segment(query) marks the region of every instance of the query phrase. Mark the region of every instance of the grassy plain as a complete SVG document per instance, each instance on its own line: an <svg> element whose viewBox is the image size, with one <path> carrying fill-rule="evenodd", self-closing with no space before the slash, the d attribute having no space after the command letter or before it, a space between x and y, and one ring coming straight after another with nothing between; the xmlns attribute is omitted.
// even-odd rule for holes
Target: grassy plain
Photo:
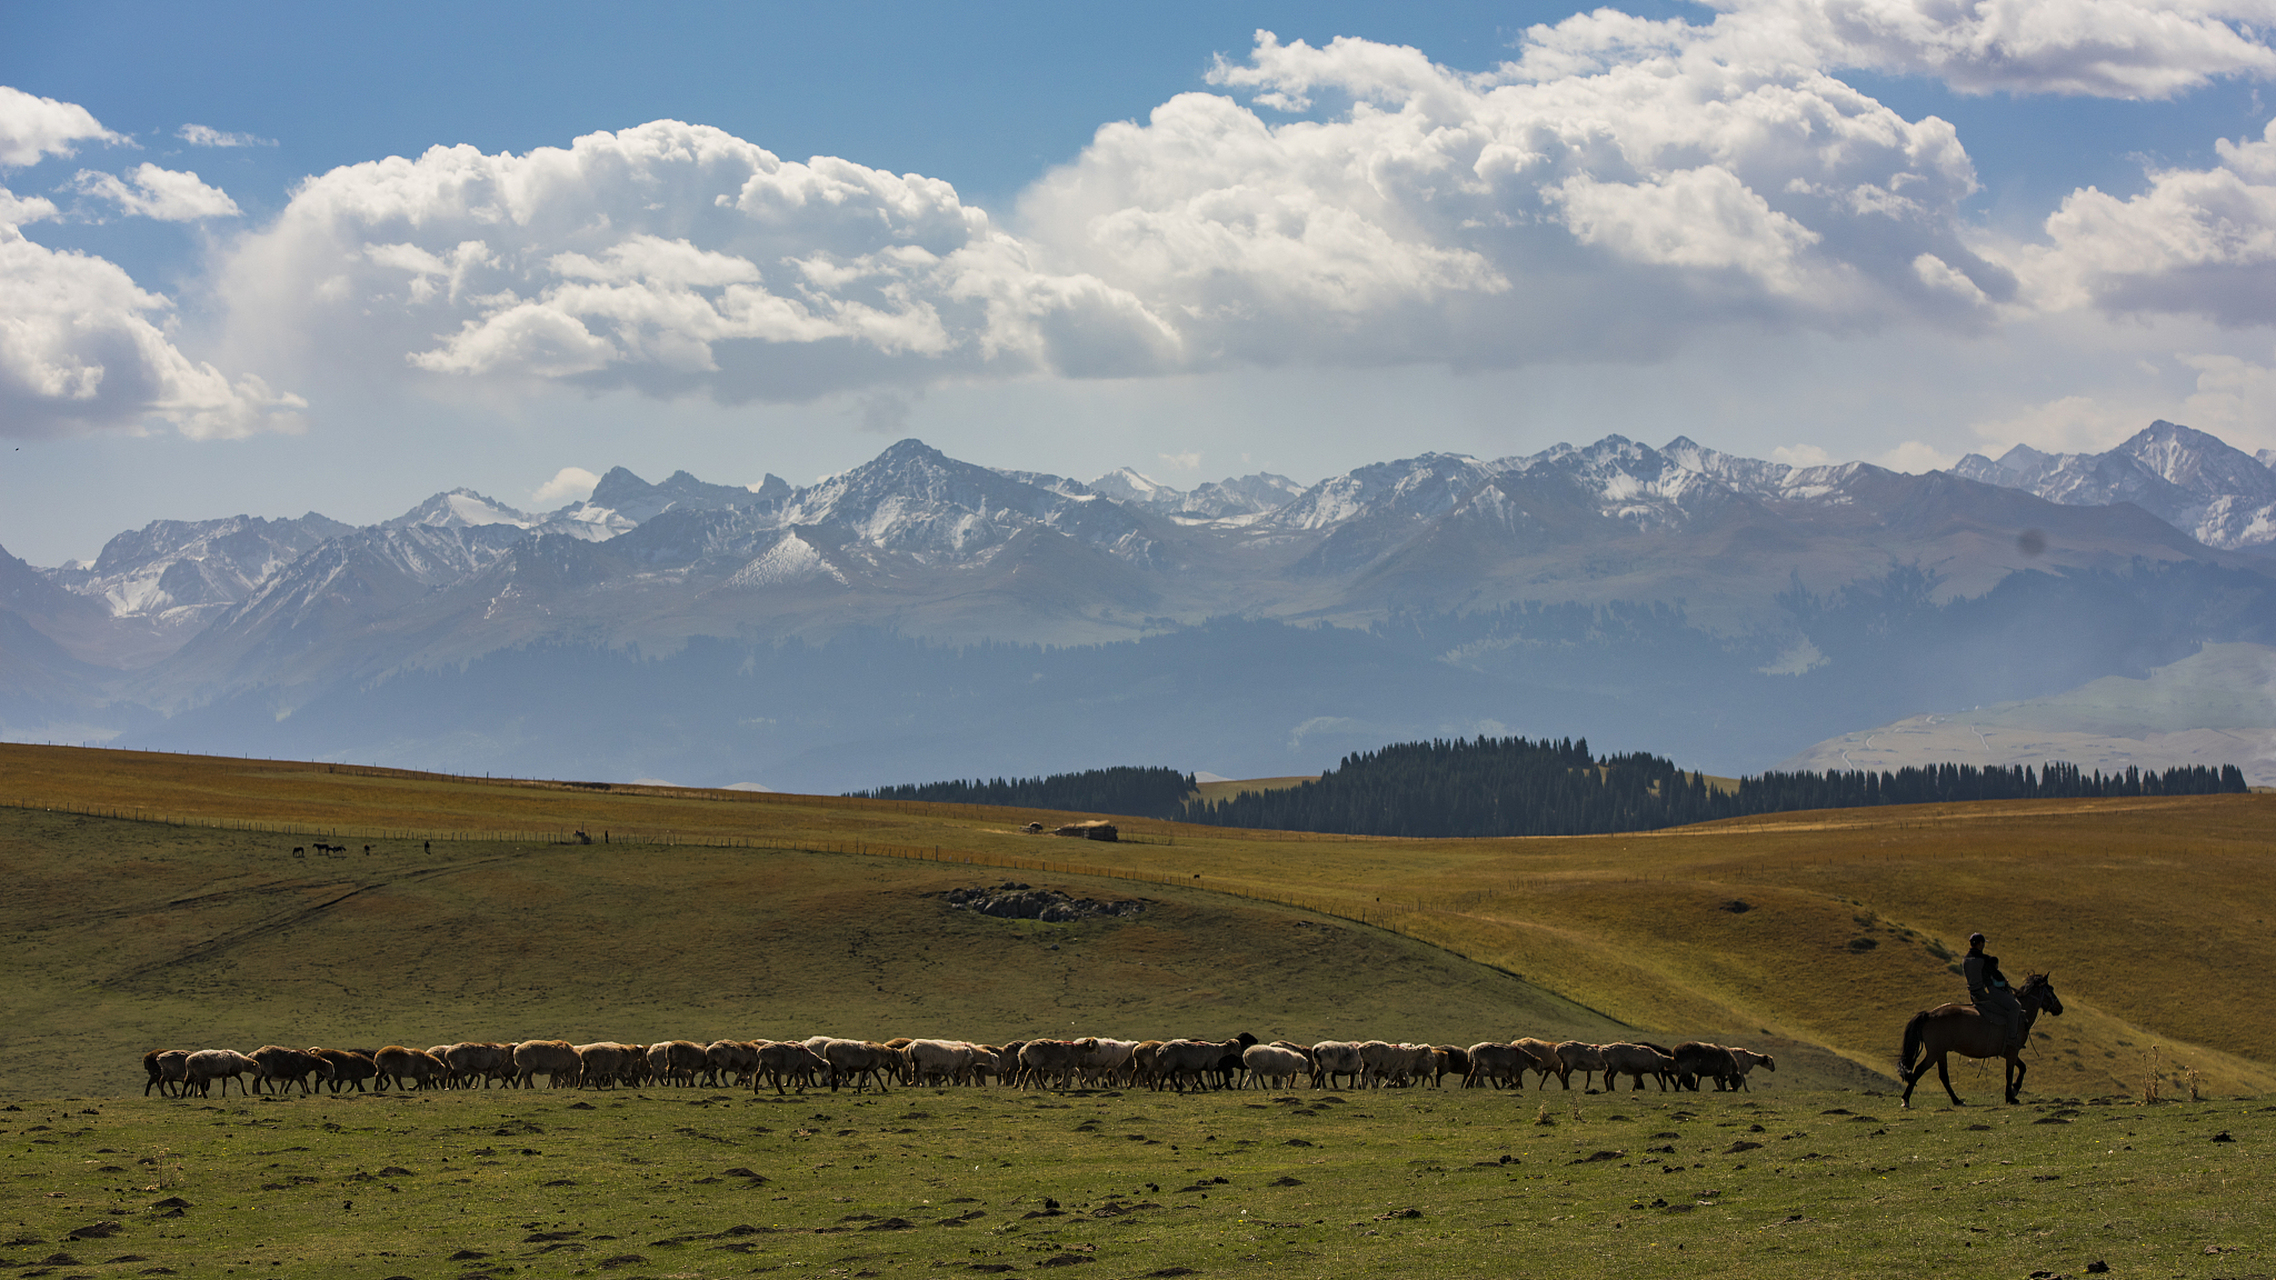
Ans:
<svg viewBox="0 0 2276 1280"><path fill-rule="evenodd" d="M1781 1277L2082 1276L2098 1261L2115 1277L2242 1277L2271 1271L2266 1223L2276 1211L2275 1108L2232 1102L1896 1111L1892 1099L1857 1094L1540 1096L1487 1090L1178 1094L899 1089L885 1097L661 1089L638 1092L484 1092L243 1100L81 1099L1 1105L0 1265L24 1276L722 1276L804 1268L830 1275L1068 1271L1098 1277L1189 1275Z"/></svg>
<svg viewBox="0 0 2276 1280"><path fill-rule="evenodd" d="M1854 1081L1889 1069L1905 1016L1961 992L1951 967L1970 929L1987 931L2012 974L2050 970L2070 1012L2042 1022L2031 1086L2043 1094L2131 1095L2153 1071L2172 1089L2192 1070L2205 1093L2258 1094L2276 1088L2276 1028L2261 993L2276 960L2276 796L1936 805L1789 815L1629 836L1476 842L1343 839L1123 821L1124 844L1025 836L1029 812L788 796L425 777L320 765L0 746L0 799L317 832L377 855L291 860L292 834L154 826L23 829L0 843L0 924L10 941L4 1014L30 1028L117 1025L152 1043L265 1035L282 1021L359 1043L394 1035L572 1034L567 1013L611 1035L685 1034L696 1019L742 1036L819 1027L859 1034L1225 1033L1378 1035L1447 1041L1526 1033L1703 1035L1839 1055ZM923 892L1008 874L1096 895L1158 897L1162 911L1059 943L994 922L968 939ZM537 841L572 829L653 843L563 847ZM850 856L864 851L991 862L992 868ZM1809 1083L1836 1083L1839 1066L1819 1058Z"/></svg>

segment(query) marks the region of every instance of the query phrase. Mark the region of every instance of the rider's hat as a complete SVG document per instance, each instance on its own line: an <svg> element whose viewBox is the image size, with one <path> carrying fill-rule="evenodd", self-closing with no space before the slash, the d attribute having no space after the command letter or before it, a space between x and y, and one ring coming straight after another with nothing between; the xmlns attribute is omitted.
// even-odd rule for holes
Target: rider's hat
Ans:
<svg viewBox="0 0 2276 1280"><path fill-rule="evenodd" d="M1979 947L1985 944L1986 940L1982 933L1978 932L1970 935L1969 942L1971 947Z"/></svg>

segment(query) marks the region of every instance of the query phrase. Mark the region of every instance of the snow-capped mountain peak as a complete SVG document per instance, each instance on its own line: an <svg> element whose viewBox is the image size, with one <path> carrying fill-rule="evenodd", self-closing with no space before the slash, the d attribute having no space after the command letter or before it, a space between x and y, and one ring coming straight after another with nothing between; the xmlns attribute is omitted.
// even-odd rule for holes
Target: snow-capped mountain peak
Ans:
<svg viewBox="0 0 2276 1280"><path fill-rule="evenodd" d="M2130 501L2210 546L2228 549L2254 548L2276 544L2276 476L2264 459L2243 453L2210 434L2160 419L2103 454L2050 454L2019 444L1994 461L1980 454L1968 454L1953 470L1966 478L2025 491L2064 505L2103 505Z"/></svg>
<svg viewBox="0 0 2276 1280"><path fill-rule="evenodd" d="M538 522L535 517L489 498L471 489L462 487L437 494L404 514L382 523L384 528L403 528L415 525L444 528L470 528L491 525L507 525L526 529Z"/></svg>

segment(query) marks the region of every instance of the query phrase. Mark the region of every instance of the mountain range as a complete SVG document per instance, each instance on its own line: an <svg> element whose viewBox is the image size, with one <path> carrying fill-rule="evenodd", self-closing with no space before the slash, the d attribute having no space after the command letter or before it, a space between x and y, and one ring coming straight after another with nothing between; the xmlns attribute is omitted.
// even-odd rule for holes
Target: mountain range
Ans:
<svg viewBox="0 0 2276 1280"><path fill-rule="evenodd" d="M1952 471L1910 476L1859 463L1801 468L1724 454L1680 436L1656 449L1619 436L1496 461L1438 452L1364 467L1308 486L1265 473L1179 490L1125 468L1090 481L963 463L912 439L812 486L711 484L682 472L654 485L617 467L581 502L534 514L459 488L378 524L354 527L320 516L158 522L114 537L93 562L38 570L0 552L0 732L8 737L356 760L462 770L838 789L981 771L1149 762L1251 776L1315 771L1339 751L1411 736L1481 733L1579 734L1722 773L1765 766L1818 739L1957 702L2027 698L2181 659L2208 641L2276 641L2276 472L2212 436L2160 421L2108 454L1972 456Z"/></svg>

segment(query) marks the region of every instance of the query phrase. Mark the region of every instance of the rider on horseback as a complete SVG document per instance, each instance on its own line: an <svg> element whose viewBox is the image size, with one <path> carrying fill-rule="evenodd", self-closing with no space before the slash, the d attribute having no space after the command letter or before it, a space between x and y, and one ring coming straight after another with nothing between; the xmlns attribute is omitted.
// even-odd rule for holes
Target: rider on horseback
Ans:
<svg viewBox="0 0 2276 1280"><path fill-rule="evenodd" d="M1971 934L1969 950L1963 962L1963 972L1972 1002L1987 1023L1998 1028L2008 1049L2021 1049L2022 1010L1995 957L1984 953L1986 938L1980 932Z"/></svg>

